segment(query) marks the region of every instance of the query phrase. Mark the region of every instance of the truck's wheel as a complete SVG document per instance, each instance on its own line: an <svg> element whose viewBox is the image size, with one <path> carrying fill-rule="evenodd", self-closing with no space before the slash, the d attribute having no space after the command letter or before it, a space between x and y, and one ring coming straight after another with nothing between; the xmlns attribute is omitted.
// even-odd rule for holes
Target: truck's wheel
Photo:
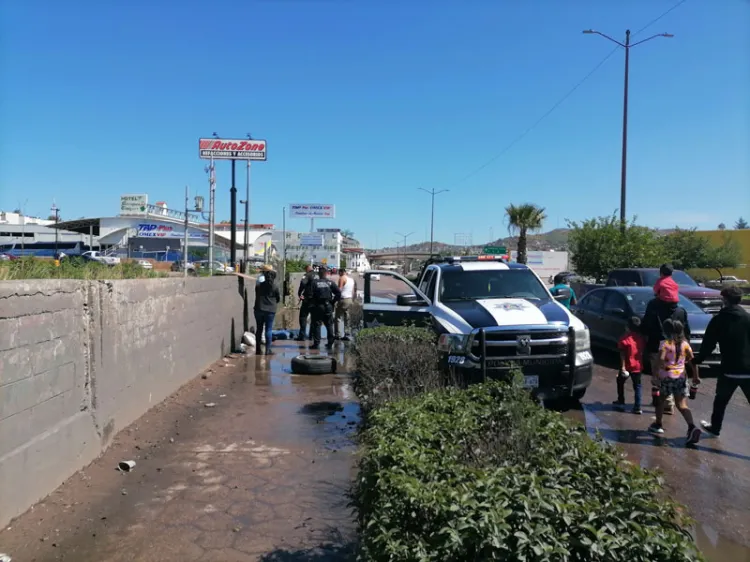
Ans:
<svg viewBox="0 0 750 562"><path fill-rule="evenodd" d="M580 401L585 395L587 390L588 389L585 388L574 391L572 395L572 398L578 401Z"/></svg>
<svg viewBox="0 0 750 562"><path fill-rule="evenodd" d="M335 358L327 356L315 355L300 355L291 359L291 369L294 374L310 374L308 375L336 373L337 367L337 362Z"/></svg>

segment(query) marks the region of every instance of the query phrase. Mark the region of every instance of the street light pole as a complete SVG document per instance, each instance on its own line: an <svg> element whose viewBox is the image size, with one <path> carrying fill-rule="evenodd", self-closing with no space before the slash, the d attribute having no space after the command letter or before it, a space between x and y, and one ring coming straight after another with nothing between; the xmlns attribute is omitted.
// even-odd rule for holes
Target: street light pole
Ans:
<svg viewBox="0 0 750 562"><path fill-rule="evenodd" d="M404 276L406 273L406 242L407 238L413 234L415 232L411 232L407 234L403 234L398 232L394 233L399 236L403 237L403 270Z"/></svg>
<svg viewBox="0 0 750 562"><path fill-rule="evenodd" d="M58 259L59 231L59 228L55 227L55 259ZM55 202L53 200L53 204L50 211L53 211L55 218L55 224L57 225L59 222L59 213L60 209L57 207Z"/></svg>
<svg viewBox="0 0 750 562"><path fill-rule="evenodd" d="M445 192L450 191L447 189L437 191L433 188L432 190L427 190L423 188L417 188L431 195L431 213L430 236L430 255L434 254L433 253L434 235L434 215L435 199L435 195Z"/></svg>
<svg viewBox="0 0 750 562"><path fill-rule="evenodd" d="M248 241L248 226L247 228L248 216L249 202L248 198L243 200L240 200L240 204L245 205L245 223L244 234L243 255L244 263L247 264L249 258Z"/></svg>
<svg viewBox="0 0 750 562"><path fill-rule="evenodd" d="M622 150L621 163L621 183L620 206L620 219L621 229L624 233L626 226L626 202L627 170L627 140L628 118L629 73L629 54L631 48L651 40L658 37L673 38L673 34L665 33L657 34L632 44L630 41L631 33L630 29L626 30L625 42L623 43L605 34L595 30L590 29L582 31L585 34L594 34L599 35L612 42L622 47L625 51L624 87L623 108Z"/></svg>

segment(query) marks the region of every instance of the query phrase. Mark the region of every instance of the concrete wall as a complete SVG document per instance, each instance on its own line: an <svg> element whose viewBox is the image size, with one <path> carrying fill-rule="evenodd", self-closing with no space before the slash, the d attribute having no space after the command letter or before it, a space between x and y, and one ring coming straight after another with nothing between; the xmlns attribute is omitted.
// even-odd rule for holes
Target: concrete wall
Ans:
<svg viewBox="0 0 750 562"><path fill-rule="evenodd" d="M27 509L100 454L118 432L238 344L243 331L242 281L234 277L103 281L39 280L24 282L0 282L0 527Z"/></svg>

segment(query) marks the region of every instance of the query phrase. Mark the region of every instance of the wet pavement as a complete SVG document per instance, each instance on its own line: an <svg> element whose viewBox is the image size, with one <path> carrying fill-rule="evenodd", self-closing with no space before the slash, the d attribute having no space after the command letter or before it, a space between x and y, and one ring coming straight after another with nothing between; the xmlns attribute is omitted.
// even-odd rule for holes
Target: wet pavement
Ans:
<svg viewBox="0 0 750 562"><path fill-rule="evenodd" d="M705 433L696 448L685 448L686 423L677 410L673 416L664 416L665 435L657 438L646 431L654 416L654 408L650 406L650 381L644 378L645 407L643 415L617 411L611 403L616 397L616 356L604 352L596 354L597 364L593 382L580 406L569 411L565 415L584 423L592 434L598 432L604 439L620 446L631 461L644 467L662 471L668 491L680 502L687 506L696 523L694 534L701 549L711 562L750 562L750 406L741 391L737 390L728 408L720 439ZM688 401L696 422L710 419L716 381L715 377L702 370L703 381L696 399ZM626 402L632 407L632 386L626 386Z"/></svg>
<svg viewBox="0 0 750 562"><path fill-rule="evenodd" d="M79 562L160 561L339 561L352 559L354 524L346 493L354 473L354 445L352 440L359 410L346 375L297 376L288 372L290 359L301 351L294 342L279 342L275 356L235 356L215 366L207 378L197 378L121 433L103 456L80 472L0 534L0 551L12 556L13 562L67 560ZM136 460L134 471L124 474L116 470L119 461Z"/></svg>
<svg viewBox="0 0 750 562"><path fill-rule="evenodd" d="M344 561L353 559L354 525L346 494L354 474L354 433L359 411L347 375L299 376L289 373L289 360L302 350L294 341L278 341L275 356L237 355L215 365L205 378L198 377L119 434L105 454L0 533L0 551L10 554L15 562L69 560L80 562L159 561ZM654 412L647 405L642 416L614 410L616 365L612 356L598 353L594 380L582 403L564 413L621 447L631 461L663 471L668 491L685 504L697 522L693 535L711 562L750 562L750 406L738 391L729 407L721 438L705 436L696 449L684 448L685 423L679 415L665 417L666 436L657 439L646 432ZM697 399L689 402L697 420L709 418L716 380L705 377ZM117 463L124 460L136 460L135 469L126 475L116 471ZM342 343L333 352L345 366ZM627 389L626 398L632 402L632 389Z"/></svg>

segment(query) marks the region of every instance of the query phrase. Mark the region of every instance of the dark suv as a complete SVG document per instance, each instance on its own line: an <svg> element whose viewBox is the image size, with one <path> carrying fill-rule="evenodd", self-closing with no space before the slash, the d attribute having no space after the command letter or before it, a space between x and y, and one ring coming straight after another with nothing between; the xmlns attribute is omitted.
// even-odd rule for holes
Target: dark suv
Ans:
<svg viewBox="0 0 750 562"><path fill-rule="evenodd" d="M717 313L723 306L720 291L701 286L684 271L675 270L672 276L673 280L678 284L680 293L692 301L706 312ZM625 269L615 269L610 272L605 286L653 286L660 277L659 268L629 268Z"/></svg>

